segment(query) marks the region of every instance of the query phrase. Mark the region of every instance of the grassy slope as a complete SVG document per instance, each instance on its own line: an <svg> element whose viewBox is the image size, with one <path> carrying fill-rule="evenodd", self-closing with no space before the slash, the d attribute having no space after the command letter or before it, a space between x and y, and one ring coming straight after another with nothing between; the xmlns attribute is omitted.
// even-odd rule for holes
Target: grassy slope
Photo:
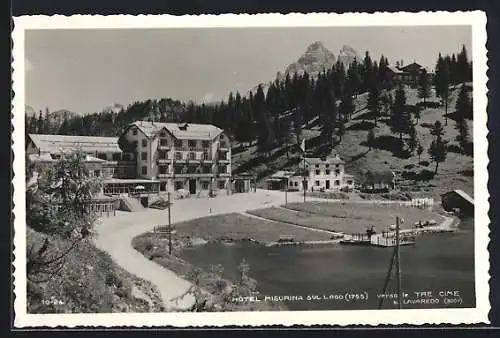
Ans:
<svg viewBox="0 0 500 338"><path fill-rule="evenodd" d="M434 170L433 162L427 167L418 164L418 159L417 155L407 159L396 157L390 150L374 149L370 150L363 144L367 138L368 131L367 127L372 121L366 115L366 93L354 100L356 113L354 114L353 119L346 124L346 133L339 144L334 149L346 162L346 171L361 178L366 170L385 170L389 169L398 172L408 170L418 172L423 169ZM449 151L445 162L439 164L438 175L426 184L419 184L420 195L431 196L438 199L441 193L454 189L461 189L473 196L473 177L464 175L460 172L473 168L473 158ZM255 145L233 155L233 170L240 168L259 176L259 187L265 187L265 178L278 170L297 169L298 153L291 154L288 161L286 155L278 151L267 160L262 161L250 160L257 155ZM432 140L428 127L422 127L423 123L432 124L439 119L444 125L444 107L437 108L427 108L421 112L421 119L416 127L418 135L425 149L421 157L421 161L430 160L427 151ZM458 132L454 129L455 122L448 118L448 124L445 128L445 139L449 139L451 144L456 144L455 138ZM374 130L376 138L384 135L392 136L390 129L385 122L380 121ZM303 134L306 139L306 144L312 144L311 140L320 133L318 126L312 126L311 129L304 129ZM418 97L416 89L406 89L407 104L411 105L421 101ZM448 112L453 112L459 89L452 91ZM473 122L468 120L470 134L473 135ZM410 188L417 187L413 182L402 182ZM426 101L437 101L437 97L431 97ZM405 166L413 166L410 170Z"/></svg>
<svg viewBox="0 0 500 338"><path fill-rule="evenodd" d="M65 264L61 271L46 282L37 283L27 282L28 313L100 313L123 312L157 312L162 310L162 303L159 293L153 285L129 273L117 266L107 254L101 251L89 241L80 243L67 257ZM46 236L27 227L28 249L33 242L42 243ZM61 250L69 245L68 241L54 237L50 237L50 244ZM64 304L45 304L51 300L55 300Z"/></svg>

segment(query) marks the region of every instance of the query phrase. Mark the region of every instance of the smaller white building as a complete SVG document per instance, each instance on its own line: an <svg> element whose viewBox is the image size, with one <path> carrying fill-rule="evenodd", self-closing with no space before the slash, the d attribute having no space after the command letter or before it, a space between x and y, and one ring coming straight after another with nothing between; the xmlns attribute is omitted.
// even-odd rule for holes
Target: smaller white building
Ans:
<svg viewBox="0 0 500 338"><path fill-rule="evenodd" d="M307 158L299 163L299 169L295 172L289 172L281 171L274 174L267 180L268 184L268 189L274 190L287 188L290 191L303 191L304 187L308 191L329 191L352 190L355 186L355 178L351 175L347 174L344 169L344 162L337 155L324 158Z"/></svg>

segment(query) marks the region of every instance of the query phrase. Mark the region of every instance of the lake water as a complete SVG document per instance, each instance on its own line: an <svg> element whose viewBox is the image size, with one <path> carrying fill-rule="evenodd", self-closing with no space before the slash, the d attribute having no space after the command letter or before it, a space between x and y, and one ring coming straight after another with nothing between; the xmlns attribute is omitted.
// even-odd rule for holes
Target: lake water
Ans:
<svg viewBox="0 0 500 338"><path fill-rule="evenodd" d="M389 266L392 253L391 248L345 246L341 245L264 247L259 245L239 244L230 245L218 244L209 244L187 249L182 254L184 259L199 267L208 269L210 265L222 264L226 278L235 280L239 274L237 267L244 257L250 266L249 276L257 280L257 288L260 293L259 301L272 301L268 296L294 296L293 300L283 302L291 310L366 309L376 309L378 304L377 296L381 293ZM401 246L401 262L402 290L405 295L404 308L469 307L475 307L474 270L474 246L473 219L466 219L461 222L459 232L450 233L425 234L417 238L416 246ZM393 271L388 293L396 293L396 279ZM384 300L383 308L397 308L393 298ZM439 295L439 291L449 291L447 299L458 303L444 304L445 299ZM368 296L367 300L355 299L355 294ZM430 292L433 294L418 295L414 292ZM351 301L346 301L346 297L354 297Z"/></svg>

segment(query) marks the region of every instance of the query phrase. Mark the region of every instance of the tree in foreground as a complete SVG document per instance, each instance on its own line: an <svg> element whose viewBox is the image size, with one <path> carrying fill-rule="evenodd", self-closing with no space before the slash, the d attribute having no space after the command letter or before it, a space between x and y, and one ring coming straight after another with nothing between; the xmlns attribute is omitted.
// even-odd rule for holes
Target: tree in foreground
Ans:
<svg viewBox="0 0 500 338"><path fill-rule="evenodd" d="M446 158L447 152L447 141L442 138L444 134L444 130L442 125L440 121L436 121L431 131L431 135L435 137L430 146L428 152L432 161L436 163L434 174L437 174L439 163L444 162Z"/></svg>
<svg viewBox="0 0 500 338"><path fill-rule="evenodd" d="M337 135L339 136L339 140L341 143L342 139L343 135L345 135L346 130L345 125L345 118L343 114L339 115L338 124Z"/></svg>
<svg viewBox="0 0 500 338"><path fill-rule="evenodd" d="M43 234L43 240L39 241L31 239L27 251L27 279L34 283L39 283L49 280L63 268L66 256L82 241L90 237L95 220L95 214L89 210L88 205L94 194L100 190L100 180L90 177L88 169L85 164L86 154L78 152L68 154L62 154L61 159L52 167L42 167L38 164L28 164L29 172L27 176L29 181L26 192L26 222L28 226ZM69 244L66 248L57 247L51 243L52 235L66 239Z"/></svg>

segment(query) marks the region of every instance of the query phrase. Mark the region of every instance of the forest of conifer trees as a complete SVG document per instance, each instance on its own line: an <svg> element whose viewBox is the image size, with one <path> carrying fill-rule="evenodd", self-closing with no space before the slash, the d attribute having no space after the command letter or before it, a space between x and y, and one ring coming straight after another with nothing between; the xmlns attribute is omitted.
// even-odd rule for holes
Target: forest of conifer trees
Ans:
<svg viewBox="0 0 500 338"><path fill-rule="evenodd" d="M392 107L391 97L381 97L383 90L391 89L393 84L386 81L385 71L389 63L387 58L382 55L378 62L372 59L367 51L362 60L354 60L346 69L340 61L314 78L307 73L288 75L283 79L277 79L269 85L266 93L263 85L259 85L254 93L243 96L238 92L229 94L228 99L217 104L207 104L185 103L168 98L135 102L117 112L110 111L69 117L58 124L50 121L48 110L26 119L26 133L33 133L96 136L118 136L123 128L130 123L137 120L152 120L162 122L172 122L211 123L227 131L234 139L242 144L257 144L259 151L265 153L277 146L299 143L303 126L314 120L321 125L321 139L326 144L333 144L334 140L340 140L345 131L343 123L350 119L354 109L353 99L362 93L369 92L368 109L376 122L378 116ZM447 104L448 85L472 81L472 68L464 46L459 53L445 56L439 54L434 79L436 93ZM428 89L424 88L424 96Z"/></svg>

